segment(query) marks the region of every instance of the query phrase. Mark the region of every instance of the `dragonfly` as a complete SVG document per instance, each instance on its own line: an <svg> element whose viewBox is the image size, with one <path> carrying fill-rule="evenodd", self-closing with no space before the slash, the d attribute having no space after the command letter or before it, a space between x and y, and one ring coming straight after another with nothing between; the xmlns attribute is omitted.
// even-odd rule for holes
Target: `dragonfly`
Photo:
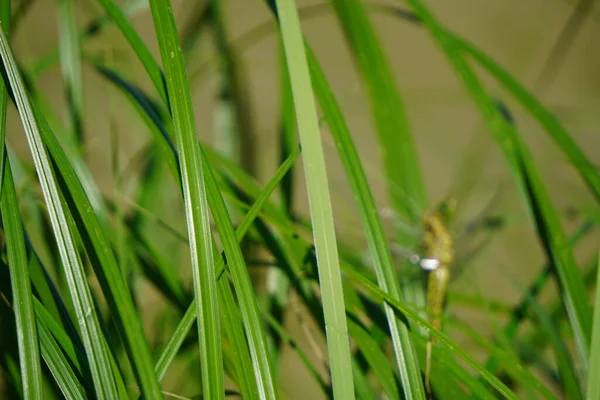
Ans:
<svg viewBox="0 0 600 400"><path fill-rule="evenodd" d="M453 184L455 195L446 196L430 210L419 210L417 205L406 195L404 200L413 210L415 215L423 215L417 227L405 221L389 208L382 207L379 211L382 219L394 222L397 228L414 237L419 244L415 249L407 248L394 241L390 242L390 248L395 257L402 259L426 272L426 288L425 311L431 325L437 330L441 330L447 294L450 283L480 251L485 248L493 237L492 233L503 227L504 222L503 218L494 216L492 212L500 197L501 190L497 191L482 209L462 223L457 223L457 203L458 193L471 188L467 187L456 188L465 185L464 180ZM438 339L429 334L426 346L426 362L424 374L424 383L428 398L432 398L431 378L432 350ZM405 275L402 268L399 272L399 277L403 279ZM474 147L480 150L482 144L476 143ZM484 231L483 239L478 235ZM369 167L364 161L362 166ZM345 234L349 233L346 225Z"/></svg>

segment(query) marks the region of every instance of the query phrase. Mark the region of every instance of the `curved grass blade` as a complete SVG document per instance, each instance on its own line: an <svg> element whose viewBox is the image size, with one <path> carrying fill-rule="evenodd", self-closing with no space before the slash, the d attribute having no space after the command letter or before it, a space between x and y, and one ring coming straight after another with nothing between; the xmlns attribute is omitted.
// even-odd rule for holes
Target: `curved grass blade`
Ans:
<svg viewBox="0 0 600 400"><path fill-rule="evenodd" d="M417 225L421 218L420 211L427 208L426 194L417 155L410 132L406 113L397 90L394 78L372 25L367 16L362 5L358 0L334 0L332 4L355 56L369 94L374 121L378 131L385 174L389 183L388 191L393 209L408 222ZM411 199L411 203L407 202L407 198ZM414 244L409 241L408 246Z"/></svg>
<svg viewBox="0 0 600 400"><path fill-rule="evenodd" d="M33 302L32 287L28 269L28 263L21 221L10 163L7 156L2 162L5 164L0 205L5 236L13 297L13 307L15 315L19 352L19 356L24 399L43 399L42 382L42 372L40 362L40 354ZM0 130L5 130L5 125L1 124Z"/></svg>
<svg viewBox="0 0 600 400"><path fill-rule="evenodd" d="M577 170L598 202L600 202L600 175L598 169L590 161L586 155L556 118L531 94L516 81L509 73L504 70L496 63L473 45L453 34L446 32L458 46L460 50L464 51L476 61L498 80L514 97L528 111L532 114L544 128L554 141L558 147L567 157L571 163Z"/></svg>
<svg viewBox="0 0 600 400"><path fill-rule="evenodd" d="M300 140L303 147L304 165L311 218L313 225L324 313L334 398L354 399L351 356L349 345L348 330L344 308L344 299L340 269L325 164L307 60L297 12L294 1L286 1L276 0L277 10L293 94Z"/></svg>
<svg viewBox="0 0 600 400"><path fill-rule="evenodd" d="M600 257L599 255L596 276L596 290L594 306L594 314L591 347L589 357L589 367L587 377L587 382L586 399L591 400L600 398L600 382L596 377L600 376Z"/></svg>
<svg viewBox="0 0 600 400"><path fill-rule="evenodd" d="M555 266L563 298L582 365L586 366L591 326L591 314L586 297L585 287L562 229L557 213L549 199L546 190L536 172L531 159L514 126L509 123L499 111L482 86L474 73L463 58L453 40L440 25L426 7L419 0L409 0L410 4L440 46L484 117L494 138L503 152L517 185L521 189L531 216L533 217L541 240L545 250Z"/></svg>
<svg viewBox="0 0 600 400"><path fill-rule="evenodd" d="M104 399L114 399L118 396L106 345L94 307L94 302L87 284L86 274L77 250L77 246L68 223L68 216L61 198L59 189L51 167L51 162L43 143L30 101L4 32L0 28L0 51L27 137L48 209L56 239L76 311L88 360L94 381L97 397Z"/></svg>
<svg viewBox="0 0 600 400"><path fill-rule="evenodd" d="M208 398L223 399L225 394L216 280L215 267L213 260L212 235L210 231L208 201L207 203L204 169L199 149L189 86L187 80L183 58L171 6L169 0L151 0L150 4L165 73L168 96L172 101L171 110L173 117L173 125L180 158L180 164L192 265L194 280L195 302L197 310L200 358L203 395Z"/></svg>

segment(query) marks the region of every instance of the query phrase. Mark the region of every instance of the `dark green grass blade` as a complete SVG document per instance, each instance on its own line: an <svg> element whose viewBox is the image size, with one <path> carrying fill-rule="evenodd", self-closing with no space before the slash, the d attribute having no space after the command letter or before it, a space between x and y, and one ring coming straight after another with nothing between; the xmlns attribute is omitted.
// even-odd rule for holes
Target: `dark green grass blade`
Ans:
<svg viewBox="0 0 600 400"><path fill-rule="evenodd" d="M386 356L381 349L376 341L366 329L351 318L349 320L349 330L353 339L366 359L368 364L375 375L381 383L389 399L399 399L400 396L393 370Z"/></svg>
<svg viewBox="0 0 600 400"><path fill-rule="evenodd" d="M42 355L48 368L55 379L57 384L66 398L73 399L93 397L93 385L86 365L81 365L78 354L83 354L82 346L74 344L71 338L58 322L52 317L42 303L35 299L35 310L40 338L40 343Z"/></svg>
<svg viewBox="0 0 600 400"><path fill-rule="evenodd" d="M538 176L531 159L514 126L507 122L498 110L472 70L465 61L455 45L455 41L451 38L421 2L416 0L409 0L410 5L417 13L427 28L443 50L482 114L494 138L503 152L517 185L521 189L530 213L534 218L540 239L548 256L555 265L563 298L579 354L580 362L586 365L591 327L591 315L587 301L584 284L561 226L557 213L549 199L546 190Z"/></svg>
<svg viewBox="0 0 600 400"><path fill-rule="evenodd" d="M548 312L541 307L535 300L531 300L530 305L536 318L543 330L545 330L550 340L550 344L553 351L560 381L564 395L569 399L583 399L578 380L572 359L567 349L566 344L563 339L557 325L552 320Z"/></svg>
<svg viewBox="0 0 600 400"><path fill-rule="evenodd" d="M354 399L354 390L347 324L344 309L344 299L330 197L317 115L314 102L309 70L295 2L277 1L278 18L290 77L300 139L303 149L303 158L307 189L317 257L323 307L326 324L327 342L334 398Z"/></svg>
<svg viewBox="0 0 600 400"><path fill-rule="evenodd" d="M591 346L589 358L589 365L587 377L587 384L586 399L591 400L600 398L600 382L597 378L600 374L600 256L598 260L596 275L596 289L594 306L594 314Z"/></svg>
<svg viewBox="0 0 600 400"><path fill-rule="evenodd" d="M32 287L29 275L28 264L21 221L11 168L7 158L0 161L5 163L0 210L1 210L9 264L15 317L19 350L19 355L24 398L31 399L42 399L42 374L40 362L40 354L33 303ZM3 123L0 129L4 131L5 127Z"/></svg>
<svg viewBox="0 0 600 400"><path fill-rule="evenodd" d="M415 225L419 224L423 210L427 208L426 194L416 151L409 130L409 126L405 110L396 87L395 81L374 29L362 6L358 0L334 0L332 3L338 18L355 56L369 95L374 122L377 128L382 154L384 173L389 183L388 191L391 199L391 206L407 221Z"/></svg>
<svg viewBox="0 0 600 400"><path fill-rule="evenodd" d="M65 85L69 117L69 134L73 147L78 148L83 144L83 128L82 123L83 101L83 88L80 53L78 35L75 16L75 5L73 0L59 0L59 39L60 61L63 80Z"/></svg>
<svg viewBox="0 0 600 400"><path fill-rule="evenodd" d="M357 203L357 208L363 224L379 286L396 299L402 299L393 261L382 225L376 211L377 209L358 155L338 105L330 89L326 79L311 51L307 49L313 82L316 94L333 137ZM400 321L390 308L386 306L386 313L393 343L396 360L400 373L400 377L405 395L417 398L424 396L422 381L417 357L412 344L408 327Z"/></svg>
<svg viewBox="0 0 600 400"><path fill-rule="evenodd" d="M200 359L203 395L208 398L224 399L224 386L223 367L215 269L209 220L209 212L203 168L197 137L190 91L177 32L170 3L165 0L152 0L150 4L164 67L168 97L172 100L171 109L173 117L173 125L179 154L186 215L190 245L198 323Z"/></svg>
<svg viewBox="0 0 600 400"><path fill-rule="evenodd" d="M43 143L30 101L5 35L0 30L0 50L5 67L27 136L51 219L55 237L57 241L66 275L69 282L69 287L77 313L89 363L93 378L97 396L100 398L115 399L117 394L114 378L111 373L111 368L108 354L97 316L94 310L94 303L87 283L85 271L77 250L77 245L68 224L68 216L61 200L59 189L51 167L51 162Z"/></svg>
<svg viewBox="0 0 600 400"><path fill-rule="evenodd" d="M136 30L130 23L117 4L112 0L99 0L100 5L102 6L107 14L115 23L136 54L146 71L164 104L168 106L169 104L167 90L165 87L164 77L158 64L147 47L144 43Z"/></svg>

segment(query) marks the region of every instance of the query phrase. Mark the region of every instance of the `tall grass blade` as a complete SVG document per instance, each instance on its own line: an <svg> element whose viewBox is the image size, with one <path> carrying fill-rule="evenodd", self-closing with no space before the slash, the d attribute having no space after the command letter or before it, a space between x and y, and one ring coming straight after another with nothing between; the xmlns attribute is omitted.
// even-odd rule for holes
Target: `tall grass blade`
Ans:
<svg viewBox="0 0 600 400"><path fill-rule="evenodd" d="M24 399L42 399L43 395L39 345L34 310L32 288L22 226L13 179L8 157L1 161L5 164L0 205L7 250L8 263L10 267L10 274L13 298L13 307L15 315L19 352L19 356ZM1 124L0 130L5 130L5 124Z"/></svg>
<svg viewBox="0 0 600 400"><path fill-rule="evenodd" d="M14 58L3 30L0 30L0 51L15 100L23 124L47 205L52 225L75 308L93 378L96 395L102 399L113 399L118 396L106 345L94 307L94 301L87 283L85 270L77 250L77 244L74 239L68 220L68 215L61 198L60 190L52 170L51 161L44 146L27 91L20 75Z"/></svg>
<svg viewBox="0 0 600 400"><path fill-rule="evenodd" d="M350 352L347 323L344 308L344 298L328 184L317 115L313 98L313 94L303 38L301 32L295 1L276 0L278 16L292 88L299 134L304 156L304 165L311 217L313 228L323 306L326 325L327 340L334 398L349 399L354 398L351 356Z"/></svg>
<svg viewBox="0 0 600 400"><path fill-rule="evenodd" d="M392 206L404 220L415 225L420 223L423 211L427 208L426 194L417 155L409 129L409 124L404 106L396 87L396 83L372 24L368 18L360 1L356 0L333 0L332 4L350 45L364 81L371 105L374 122L376 126L382 153L384 173L389 184L388 191ZM406 245L411 246L413 243L407 241Z"/></svg>
<svg viewBox="0 0 600 400"><path fill-rule="evenodd" d="M600 382L597 378L600 374L600 254L598 260L598 264L596 272L595 301L593 306L594 312L592 336L591 347L589 355L589 365L587 377L587 382L586 399L589 400L600 399Z"/></svg>
<svg viewBox="0 0 600 400"><path fill-rule="evenodd" d="M180 164L193 273L193 279L197 312L203 397L222 400L225 396L223 366L215 268L213 259L212 236L210 230L209 213L203 167L199 150L190 91L172 9L169 0L151 0L150 4L164 68L168 95L172 102L171 108Z"/></svg>

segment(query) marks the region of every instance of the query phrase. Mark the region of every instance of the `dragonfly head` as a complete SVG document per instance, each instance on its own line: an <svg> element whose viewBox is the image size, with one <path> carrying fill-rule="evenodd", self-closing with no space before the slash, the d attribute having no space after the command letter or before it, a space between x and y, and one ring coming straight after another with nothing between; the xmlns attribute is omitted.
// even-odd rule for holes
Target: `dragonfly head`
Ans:
<svg viewBox="0 0 600 400"><path fill-rule="evenodd" d="M445 224L448 224L453 219L456 214L456 200L452 197L448 197L439 202L435 210L443 219Z"/></svg>

